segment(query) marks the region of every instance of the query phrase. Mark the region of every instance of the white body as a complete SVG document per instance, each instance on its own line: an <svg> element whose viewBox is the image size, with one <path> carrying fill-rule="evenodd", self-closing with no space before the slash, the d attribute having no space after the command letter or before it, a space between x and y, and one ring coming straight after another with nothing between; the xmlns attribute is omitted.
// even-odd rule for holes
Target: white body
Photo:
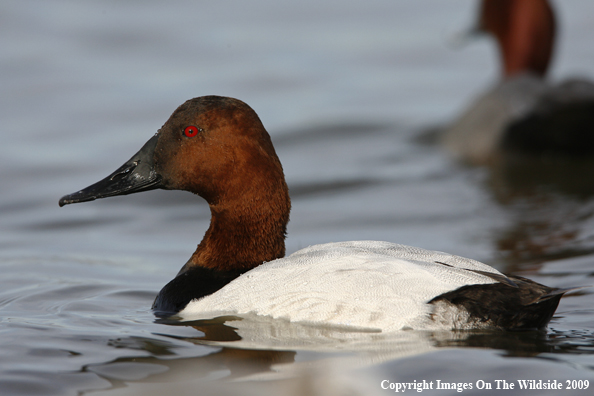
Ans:
<svg viewBox="0 0 594 396"><path fill-rule="evenodd" d="M497 283L493 278L472 271L481 271L503 276L500 272L489 266L473 260L440 252L384 242L370 241L357 241L315 245L296 252L288 257L263 264L249 271L211 295L190 302L179 314L184 320L206 319L229 314L254 314L292 321L320 325L343 326L384 331L394 331L402 329L445 329L475 327L466 325L467 313L450 308L427 303L435 297L466 285Z"/></svg>
<svg viewBox="0 0 594 396"><path fill-rule="evenodd" d="M541 78L531 74L520 74L513 77L505 79L472 101L472 105L467 109L446 129L444 137L444 144L453 155L458 159L476 164L485 164L494 159L502 148L502 142L508 128L512 123L523 119L533 113L553 113L555 109L565 106L580 109L580 104L585 104L594 100L594 83L588 80L573 78L556 85L551 85ZM559 134L568 134L566 130L559 128ZM559 120L566 123L566 119Z"/></svg>

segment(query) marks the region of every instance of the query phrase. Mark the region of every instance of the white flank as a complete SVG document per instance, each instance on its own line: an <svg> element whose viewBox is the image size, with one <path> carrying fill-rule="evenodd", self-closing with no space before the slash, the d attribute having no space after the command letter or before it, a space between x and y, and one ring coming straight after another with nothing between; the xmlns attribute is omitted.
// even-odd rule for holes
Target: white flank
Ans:
<svg viewBox="0 0 594 396"><path fill-rule="evenodd" d="M303 322L321 325L342 326L390 331L410 328L415 329L430 329L451 327L448 323L431 321L430 316L433 306L426 303L437 296L466 285L496 283L492 278L471 271L475 270L503 275L494 268L476 261L445 253L385 242L369 241L357 241L316 245L300 250L285 258L266 263L244 274L215 293L198 300L193 300L178 314L185 320L205 319L228 314L254 314L297 322Z"/></svg>

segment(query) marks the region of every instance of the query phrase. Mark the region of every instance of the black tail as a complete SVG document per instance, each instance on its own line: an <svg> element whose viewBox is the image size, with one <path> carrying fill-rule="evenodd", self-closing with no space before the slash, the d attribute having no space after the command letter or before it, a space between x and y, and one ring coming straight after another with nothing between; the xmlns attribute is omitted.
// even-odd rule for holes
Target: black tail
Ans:
<svg viewBox="0 0 594 396"><path fill-rule="evenodd" d="M581 288L571 288L561 289L548 287L519 276L509 276L510 282L500 283L469 285L435 297L429 303L435 305L440 302L452 305L459 309L466 311L469 315L468 323L473 327L512 330L520 331L542 329L548 324L558 306L561 297L566 293Z"/></svg>

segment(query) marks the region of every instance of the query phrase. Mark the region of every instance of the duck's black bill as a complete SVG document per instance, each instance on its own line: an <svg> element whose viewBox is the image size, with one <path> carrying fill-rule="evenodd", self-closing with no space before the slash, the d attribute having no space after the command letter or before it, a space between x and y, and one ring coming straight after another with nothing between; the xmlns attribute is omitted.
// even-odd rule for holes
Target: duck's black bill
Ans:
<svg viewBox="0 0 594 396"><path fill-rule="evenodd" d="M154 162L153 158L158 138L156 134L128 161L109 176L98 182L80 191L62 197L59 201L60 207L68 204L92 201L96 199L120 195L124 195L161 188L161 178L154 169Z"/></svg>

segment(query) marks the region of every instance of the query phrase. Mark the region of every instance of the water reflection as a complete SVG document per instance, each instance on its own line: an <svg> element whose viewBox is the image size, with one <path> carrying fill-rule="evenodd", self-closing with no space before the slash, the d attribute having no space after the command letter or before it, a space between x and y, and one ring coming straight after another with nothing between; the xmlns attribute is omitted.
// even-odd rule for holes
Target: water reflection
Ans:
<svg viewBox="0 0 594 396"><path fill-rule="evenodd" d="M507 270L517 270L520 263L530 261L544 261L594 253L594 240L587 230L591 224L594 211L594 183L591 179L594 172L594 159L585 158L549 157L544 156L538 157L507 153L489 167L485 186L491 193L494 200L508 211L512 220L511 224L495 233L494 240L497 249L512 268Z"/></svg>
<svg viewBox="0 0 594 396"><path fill-rule="evenodd" d="M594 182L591 178L594 174L594 159L581 157L537 156L523 155L516 153L504 153L489 169L489 185L499 203L506 204L519 198L535 196L541 193L555 193L575 200L586 201L594 195Z"/></svg>
<svg viewBox="0 0 594 396"><path fill-rule="evenodd" d="M535 331L528 332L442 331L438 332L406 331L390 334L351 331L343 328L323 328L258 317L226 317L190 322L158 321L167 326L186 327L196 330L196 337L171 334L172 343L147 339L123 339L113 343L113 347L130 347L153 351L152 356L138 357L123 357L104 364L89 365L83 370L95 373L111 382L114 388L126 386L136 389L133 385L177 382L178 387L201 379L200 385L208 389L214 384L218 387L247 380L283 380L284 390L288 385L287 380L310 381L312 377L324 376L336 369L347 376L366 367L388 366L399 360L452 348L488 349L505 358L535 358L558 361L568 365L568 355L589 353L594 344L593 332ZM203 355L190 357L176 356L181 340L205 347ZM318 389L310 394L325 394ZM159 336L166 336L168 327Z"/></svg>

